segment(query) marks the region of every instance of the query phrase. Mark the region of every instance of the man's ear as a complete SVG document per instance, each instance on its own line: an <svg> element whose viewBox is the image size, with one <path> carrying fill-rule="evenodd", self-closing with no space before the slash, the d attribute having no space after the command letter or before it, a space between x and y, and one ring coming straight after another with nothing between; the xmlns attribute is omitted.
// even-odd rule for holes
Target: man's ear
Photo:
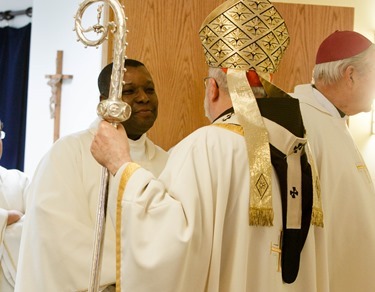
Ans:
<svg viewBox="0 0 375 292"><path fill-rule="evenodd" d="M208 97L211 102L214 102L218 100L219 96L219 89L216 80L214 78L210 78L208 81L208 89L207 87L208 93Z"/></svg>
<svg viewBox="0 0 375 292"><path fill-rule="evenodd" d="M347 83L351 85L353 85L355 80L355 76L356 72L354 67L353 66L349 66L345 69L344 73L344 77Z"/></svg>

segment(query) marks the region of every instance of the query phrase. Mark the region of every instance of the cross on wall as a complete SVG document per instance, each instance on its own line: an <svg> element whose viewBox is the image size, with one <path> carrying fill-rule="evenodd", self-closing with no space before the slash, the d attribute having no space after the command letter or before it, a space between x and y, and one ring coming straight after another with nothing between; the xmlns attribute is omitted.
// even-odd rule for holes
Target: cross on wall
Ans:
<svg viewBox="0 0 375 292"><path fill-rule="evenodd" d="M54 119L54 133L53 137L55 142L59 138L60 134L60 122L61 102L62 82L66 79L72 79L74 75L66 75L62 74L63 54L62 50L57 51L56 64L56 73L52 75L45 75L49 80L47 84L51 86L52 95L50 98L50 111L51 119Z"/></svg>

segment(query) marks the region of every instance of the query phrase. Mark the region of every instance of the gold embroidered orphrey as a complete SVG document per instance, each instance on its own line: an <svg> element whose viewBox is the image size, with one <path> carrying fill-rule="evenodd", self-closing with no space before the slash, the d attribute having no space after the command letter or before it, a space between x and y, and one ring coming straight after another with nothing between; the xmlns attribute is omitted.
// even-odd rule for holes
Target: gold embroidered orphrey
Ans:
<svg viewBox="0 0 375 292"><path fill-rule="evenodd" d="M253 1L247 0L239 1L237 0L227 1L210 13L201 28L199 33L208 65L211 67L243 69L247 70L252 69L258 72L271 73L276 72L280 61L290 41L289 34L284 20L274 6L268 1Z"/></svg>

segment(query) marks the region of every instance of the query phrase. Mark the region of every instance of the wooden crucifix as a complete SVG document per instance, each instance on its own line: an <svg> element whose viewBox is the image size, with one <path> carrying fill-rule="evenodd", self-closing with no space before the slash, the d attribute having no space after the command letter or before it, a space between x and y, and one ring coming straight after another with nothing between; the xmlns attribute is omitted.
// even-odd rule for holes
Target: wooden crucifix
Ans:
<svg viewBox="0 0 375 292"><path fill-rule="evenodd" d="M63 75L62 73L63 55L63 51L57 51L56 64L56 73L52 75L46 75L45 77L50 79L47 84L51 86L52 91L52 95L50 99L50 111L51 119L54 119L54 142L59 138L60 134L60 119L61 103L61 99L62 83L64 79L72 79L74 75Z"/></svg>

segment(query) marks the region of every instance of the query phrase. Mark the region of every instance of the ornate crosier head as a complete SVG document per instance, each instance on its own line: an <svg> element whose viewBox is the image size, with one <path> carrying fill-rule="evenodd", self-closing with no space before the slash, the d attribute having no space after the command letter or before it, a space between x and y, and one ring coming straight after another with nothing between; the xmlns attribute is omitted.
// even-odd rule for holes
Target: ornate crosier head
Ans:
<svg viewBox="0 0 375 292"><path fill-rule="evenodd" d="M199 35L203 46L207 64L211 67L239 69L248 70L252 69L260 73L273 73L277 71L280 62L290 41L288 31L284 20L273 5L267 0L260 1L244 0L228 0L211 12L204 21L199 31Z"/></svg>
<svg viewBox="0 0 375 292"><path fill-rule="evenodd" d="M87 46L97 46L109 38L107 36L110 30L114 36L113 47L113 67L109 95L108 99L102 100L97 107L97 114L107 121L115 124L120 123L128 119L131 114L131 107L126 103L122 101L122 95L123 79L125 68L123 67L126 57L125 53L127 45L126 38L128 32L126 28L126 22L125 9L118 0L84 0L80 5L75 17L75 30L78 37L78 41L80 41ZM109 7L114 11L114 21L110 22L106 25L101 25L101 20L103 5L99 5L97 11L97 23L94 25L86 29L82 27L81 23L83 14L89 6L98 2L103 2L109 5ZM96 40L92 40L86 37L85 33L89 32L96 32L98 37Z"/></svg>

